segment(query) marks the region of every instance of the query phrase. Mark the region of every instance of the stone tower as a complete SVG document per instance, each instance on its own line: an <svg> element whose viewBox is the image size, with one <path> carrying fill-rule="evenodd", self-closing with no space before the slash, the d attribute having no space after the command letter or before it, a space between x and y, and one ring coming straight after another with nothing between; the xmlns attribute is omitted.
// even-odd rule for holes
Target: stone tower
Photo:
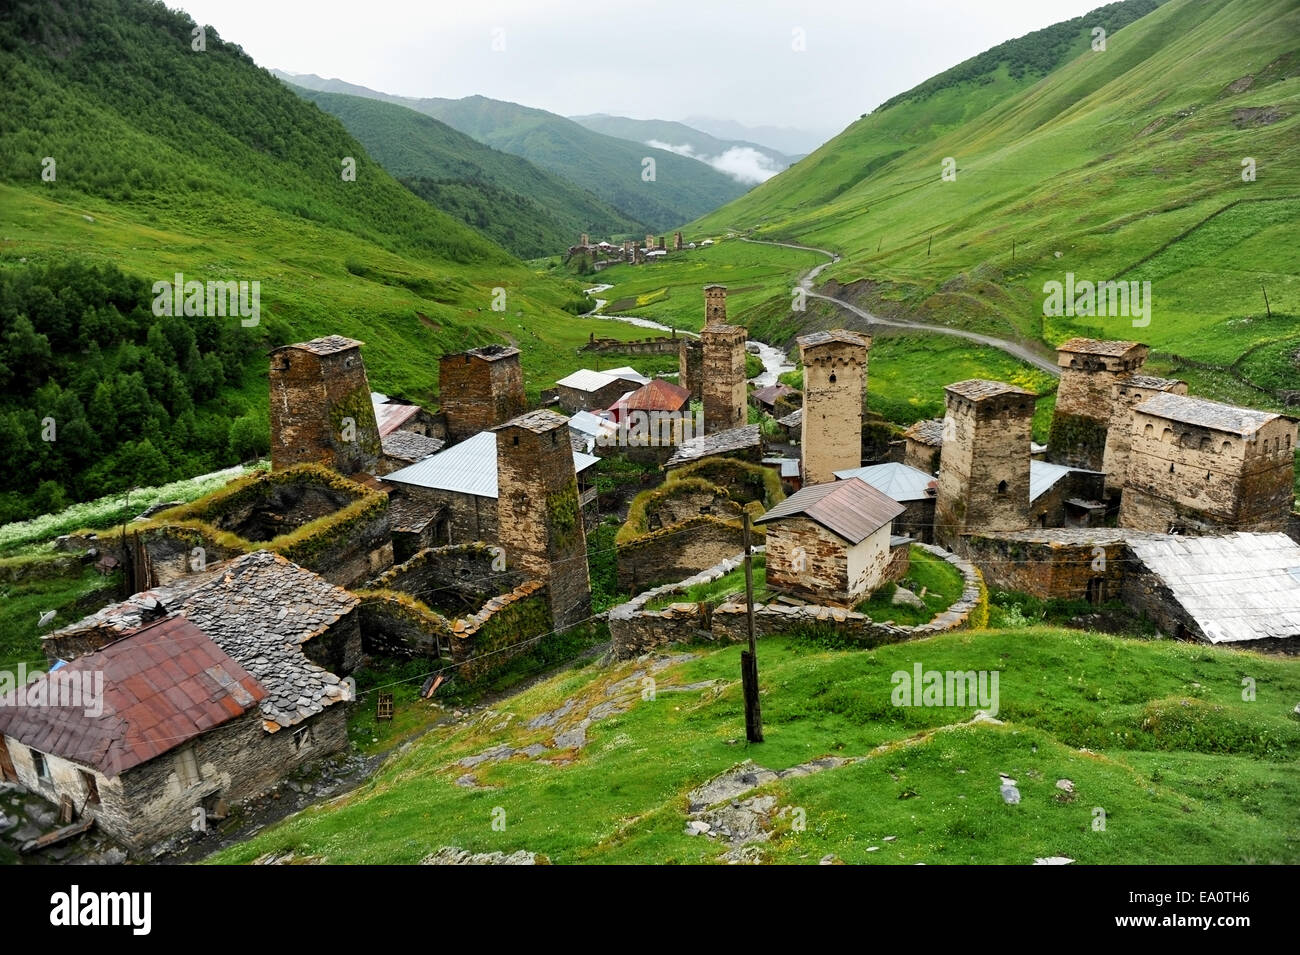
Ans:
<svg viewBox="0 0 1300 955"><path fill-rule="evenodd" d="M498 540L505 551L507 567L546 583L555 628L568 627L588 617L592 608L584 527L567 418L550 410L540 409L515 418L496 428L498 491Z"/></svg>
<svg viewBox="0 0 1300 955"><path fill-rule="evenodd" d="M673 247L675 251L681 251L683 248L683 234L680 230L674 233L674 242Z"/></svg>
<svg viewBox="0 0 1300 955"><path fill-rule="evenodd" d="M1106 472L1105 487L1108 496L1121 492L1127 477L1128 459L1135 419L1134 408L1153 394L1165 392L1187 396L1188 386L1185 381L1145 375L1131 375L1119 379L1113 384L1110 403L1111 415L1107 430L1102 469Z"/></svg>
<svg viewBox="0 0 1300 955"><path fill-rule="evenodd" d="M590 245L588 233L582 233L580 239L580 245L585 248Z"/></svg>
<svg viewBox="0 0 1300 955"><path fill-rule="evenodd" d="M360 353L361 342L340 336L329 336L273 349L270 361L270 410L272 467L276 470L307 462L323 464L345 475L375 472L381 452L381 442L364 365Z"/></svg>
<svg viewBox="0 0 1300 955"><path fill-rule="evenodd" d="M703 366L703 345L699 338L682 336L679 340L679 384L690 392L691 400L698 401L702 399L701 388L701 381Z"/></svg>
<svg viewBox="0 0 1300 955"><path fill-rule="evenodd" d="M646 234L644 247L647 252L655 248L655 237L651 234Z"/></svg>
<svg viewBox="0 0 1300 955"><path fill-rule="evenodd" d="M700 334L702 355L700 378L700 389L703 406L704 432L708 434L743 426L746 422L746 376L745 345L747 333L745 328L726 324L726 287L712 284L705 289L706 323Z"/></svg>
<svg viewBox="0 0 1300 955"><path fill-rule="evenodd" d="M726 305L727 292L726 286L714 284L705 287L704 291L705 301L705 325L720 324L727 324Z"/></svg>
<svg viewBox="0 0 1300 955"><path fill-rule="evenodd" d="M1074 337L1058 347L1058 364L1062 371L1048 444L1047 458L1055 463L1098 471L1102 470L1107 432L1111 417L1111 401L1114 385L1119 379L1138 372L1148 355L1149 347L1134 341L1106 341Z"/></svg>
<svg viewBox="0 0 1300 955"><path fill-rule="evenodd" d="M663 236L659 236L657 240L657 249L662 250L666 250L666 238Z"/></svg>
<svg viewBox="0 0 1300 955"><path fill-rule="evenodd" d="M804 371L804 390L801 441L804 485L835 481L834 471L860 467L863 459L861 438L870 338L848 330L840 329L813 333L797 338Z"/></svg>
<svg viewBox="0 0 1300 955"><path fill-rule="evenodd" d="M951 548L965 531L1020 530L1029 527L1029 505L1030 447L1036 394L1002 382L974 379L946 386L945 433L941 451L935 517L935 541Z"/></svg>
<svg viewBox="0 0 1300 955"><path fill-rule="evenodd" d="M439 390L442 410L446 418L448 441L457 442L503 423L523 412L526 404L519 348L494 344L440 357Z"/></svg>

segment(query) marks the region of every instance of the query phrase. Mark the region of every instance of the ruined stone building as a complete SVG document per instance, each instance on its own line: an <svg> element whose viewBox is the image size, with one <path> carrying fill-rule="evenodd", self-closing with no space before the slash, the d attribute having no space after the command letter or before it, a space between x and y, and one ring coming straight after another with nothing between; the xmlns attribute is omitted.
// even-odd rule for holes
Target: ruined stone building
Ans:
<svg viewBox="0 0 1300 955"><path fill-rule="evenodd" d="M1129 451L1131 446L1134 424L1134 408L1156 393L1167 392L1184 396L1188 394L1187 383L1180 380L1137 374L1119 379L1113 384L1110 405L1111 418L1108 426L1102 469L1106 473L1105 494L1114 497L1120 494L1127 478Z"/></svg>
<svg viewBox="0 0 1300 955"><path fill-rule="evenodd" d="M439 394L442 411L445 417L449 441L456 442L500 424L524 411L526 403L519 348L494 344L442 356L439 362Z"/></svg>
<svg viewBox="0 0 1300 955"><path fill-rule="evenodd" d="M769 589L787 593L819 603L852 608L888 579L891 567L907 564L893 561L895 546L906 552L906 540L894 541L892 524L904 511L904 506L855 476L846 480L805 487L762 515L756 522L766 527L766 582Z"/></svg>
<svg viewBox="0 0 1300 955"><path fill-rule="evenodd" d="M547 585L554 625L558 628L574 625L588 617L592 609L582 506L566 419L553 411L542 409L517 417L495 429L499 491L497 540L505 550L507 565Z"/></svg>
<svg viewBox="0 0 1300 955"><path fill-rule="evenodd" d="M945 429L948 433L942 445L935 512L935 540L949 548L966 532L977 530L1015 530L1029 527L1030 461L1029 452L1036 395L1024 389L1001 382L975 379L949 385L945 387L947 405Z"/></svg>
<svg viewBox="0 0 1300 955"><path fill-rule="evenodd" d="M1048 444L1047 458L1054 463L1097 471L1102 470L1114 387L1122 379L1137 372L1145 361L1149 351L1148 346L1134 341L1106 341L1074 337L1057 348L1061 376Z"/></svg>
<svg viewBox="0 0 1300 955"><path fill-rule="evenodd" d="M835 471L860 467L862 460L862 428L870 338L844 329L806 334L797 339L804 372L803 407L801 434L804 486L833 481Z"/></svg>
<svg viewBox="0 0 1300 955"><path fill-rule="evenodd" d="M743 327L726 324L726 287L719 285L705 287L706 323L700 334L701 350L700 392L704 411L704 426L707 434L741 427L747 422L746 401L747 384L746 369L746 331Z"/></svg>
<svg viewBox="0 0 1300 955"><path fill-rule="evenodd" d="M383 448L358 341L335 335L273 349L270 364L270 410L272 467L276 470L303 463L319 463L346 475L375 472Z"/></svg>
<svg viewBox="0 0 1300 955"><path fill-rule="evenodd" d="M702 400L701 382L703 370L703 344L700 338L683 336L679 341L679 384L689 392L693 402Z"/></svg>
<svg viewBox="0 0 1300 955"><path fill-rule="evenodd" d="M1293 504L1294 456L1297 437L1297 421L1282 415L1241 408L1168 392L1158 392L1133 408L1133 429L1119 520L1122 527L1154 531L1198 534L1237 531L1285 531Z"/></svg>

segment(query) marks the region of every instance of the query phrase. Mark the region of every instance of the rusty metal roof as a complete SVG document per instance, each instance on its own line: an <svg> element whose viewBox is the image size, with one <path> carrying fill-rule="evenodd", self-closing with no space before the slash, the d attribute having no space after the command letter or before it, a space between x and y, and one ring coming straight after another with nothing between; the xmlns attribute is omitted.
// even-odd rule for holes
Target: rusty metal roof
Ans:
<svg viewBox="0 0 1300 955"><path fill-rule="evenodd" d="M115 776L144 763L244 713L267 697L267 690L201 630L185 618L172 617L146 627L60 668L5 696L0 703L0 732L30 747ZM41 684L48 695L45 703L32 702L32 694ZM51 697L74 705L49 705Z"/></svg>
<svg viewBox="0 0 1300 955"><path fill-rule="evenodd" d="M787 395L798 394L797 390L782 383L778 383L757 389L751 395L752 399L758 402L771 405L778 399Z"/></svg>
<svg viewBox="0 0 1300 955"><path fill-rule="evenodd" d="M807 486L786 499L757 519L754 523L765 523L792 516L805 516L853 544L857 544L891 522L905 511L904 506L859 478L854 477L844 480Z"/></svg>
<svg viewBox="0 0 1300 955"><path fill-rule="evenodd" d="M686 389L662 379L655 379L620 399L613 406L629 411L656 411L679 412L689 405L690 392Z"/></svg>
<svg viewBox="0 0 1300 955"><path fill-rule="evenodd" d="M377 392L371 392L371 399L380 435L385 436L397 430L407 421L418 414L422 409L418 404L408 403L392 399L387 396Z"/></svg>

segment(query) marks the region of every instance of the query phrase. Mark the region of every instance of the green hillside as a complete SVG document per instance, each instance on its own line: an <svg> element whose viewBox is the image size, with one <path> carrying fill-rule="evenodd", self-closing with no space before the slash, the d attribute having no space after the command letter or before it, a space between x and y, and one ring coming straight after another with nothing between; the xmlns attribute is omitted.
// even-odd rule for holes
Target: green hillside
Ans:
<svg viewBox="0 0 1300 955"><path fill-rule="evenodd" d="M744 193L746 187L724 174L696 160L593 131L554 113L476 95L460 99L399 97L312 75L280 74L298 86L332 92L345 92L391 102L396 101L433 117L487 145L518 156L588 190L623 213L661 232L700 217ZM643 180L643 158L655 159L655 180Z"/></svg>
<svg viewBox="0 0 1300 955"><path fill-rule="evenodd" d="M0 274L0 446L8 466L0 477L0 522L42 512L62 503L212 470L247 457L265 445L267 347L335 332L361 339L372 385L379 390L425 402L436 399L437 355L497 340L523 347L527 387L533 394L581 364L575 349L596 325L571 315L580 305L579 286L539 276L473 230L413 195L381 168L339 122L298 97L210 28L197 52L191 19L148 0L25 0L0 25ZM180 272L186 280L260 282L260 321L248 328L237 318L154 321L151 286ZM602 322L602 335L636 337L638 330ZM505 312L491 311L496 287L507 291ZM342 177L345 157L356 160L355 182ZM109 415L93 434L83 423ZM57 424L55 441L42 424L48 417Z"/></svg>
<svg viewBox="0 0 1300 955"><path fill-rule="evenodd" d="M600 237L644 234L646 226L622 214L583 189L518 157L486 146L439 121L404 106L351 95L315 91L293 86L293 90L342 122L345 127L387 171L433 205L483 233L523 259L559 253L578 241L581 232Z"/></svg>
<svg viewBox="0 0 1300 955"><path fill-rule="evenodd" d="M1032 864L1036 858L1063 856L1083 864L1259 864L1300 862L1298 831L1300 728L1290 713L1300 685L1295 665L1251 653L1037 627L959 633L865 650L829 649L806 637L765 638L757 650L765 742L745 744L738 647L693 646L659 657L569 670L465 720L445 722L397 751L354 792L301 812L214 856L217 862L248 863L268 853L324 863L414 863L448 845L474 852L535 852L554 863L721 863L733 859L813 865L827 857L851 864ZM977 706L895 706L893 672L996 670L998 722L970 722ZM804 768L778 779L772 775L698 800L721 808L721 817L691 806L693 790L748 760L748 771ZM686 831L693 818L755 836L747 847ZM431 721L441 715L411 693L398 719ZM1014 779L1021 801L1004 803L999 773ZM1257 700L1242 702L1243 674L1258 682ZM757 819L727 812L738 805L756 810Z"/></svg>
<svg viewBox="0 0 1300 955"><path fill-rule="evenodd" d="M1131 0L1005 44L888 102L790 169L695 224L693 231L751 230L756 236L793 240L840 252L843 260L819 276L829 289L881 314L963 326L1003 337L1055 344L1072 335L1138 338L1154 346L1152 367L1182 373L1203 394L1276 404L1281 390L1295 387L1300 307L1300 249L1293 239L1300 213L1300 5L1293 0L1172 0L1147 13L1154 3ZM1067 271L1080 281L1151 281L1151 323L1134 327L1130 317L1044 316L1045 282L1065 282ZM1092 26L1108 24L1105 50L1092 50ZM954 159L956 181L942 179L945 158ZM1254 160L1255 181L1242 180L1246 158ZM1273 317L1267 317L1261 285L1266 288Z"/></svg>

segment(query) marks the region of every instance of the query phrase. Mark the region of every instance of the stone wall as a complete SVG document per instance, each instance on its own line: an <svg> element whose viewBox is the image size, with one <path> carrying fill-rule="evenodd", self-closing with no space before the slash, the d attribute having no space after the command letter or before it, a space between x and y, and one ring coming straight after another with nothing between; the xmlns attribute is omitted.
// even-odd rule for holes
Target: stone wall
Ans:
<svg viewBox="0 0 1300 955"><path fill-rule="evenodd" d="M423 509L433 516L434 529L432 533L434 539L442 540L444 535L451 544L496 540L498 535L498 508L496 499L464 493L420 487L415 485L393 485L395 493L406 499L412 509Z"/></svg>
<svg viewBox="0 0 1300 955"><path fill-rule="evenodd" d="M698 338L681 338L679 348L679 385L690 392L690 401L702 401L701 383L703 370L703 344Z"/></svg>
<svg viewBox="0 0 1300 955"><path fill-rule="evenodd" d="M451 624L446 618L430 609L411 596L394 591L358 591L361 601L358 609L363 649L367 655L409 659L418 657L451 661L452 655Z"/></svg>
<svg viewBox="0 0 1300 955"><path fill-rule="evenodd" d="M590 334L589 341L579 350L600 353L609 353L635 355L644 355L679 354L681 345L685 339L674 336L659 336L636 340L625 340L596 338L594 332Z"/></svg>
<svg viewBox="0 0 1300 955"><path fill-rule="evenodd" d="M1182 395L1188 395L1188 385L1184 381L1143 376L1136 381L1121 378L1113 384L1110 400L1111 415L1108 426L1101 470L1106 471L1105 488L1106 494L1117 494L1122 490L1127 476L1129 457L1135 421L1134 408L1154 394L1164 392Z"/></svg>
<svg viewBox="0 0 1300 955"><path fill-rule="evenodd" d="M1120 597L1126 574L1134 559L1121 534L1100 531L1091 539L1069 539L1070 535L1063 535L1059 541L1048 535L1035 538L1030 533L1017 540L1016 535L1000 536L971 535L962 542L963 552L980 570L989 586L1003 590L1027 593L1044 599L1089 600L1100 603Z"/></svg>
<svg viewBox="0 0 1300 955"><path fill-rule="evenodd" d="M490 597L511 591L525 580L524 574L505 567L505 553L500 547L477 541L471 543L424 549L402 564L393 567L367 584L368 589L393 590L419 597L451 590L482 602Z"/></svg>
<svg viewBox="0 0 1300 955"><path fill-rule="evenodd" d="M635 539L619 547L617 556L619 590L629 592L666 581L680 580L685 576L716 564L720 559L743 548L743 529L737 524L707 515L700 515Z"/></svg>
<svg viewBox="0 0 1300 955"><path fill-rule="evenodd" d="M756 637L805 633L833 633L864 648L928 636L948 631L983 626L987 616L987 598L979 572L972 564L938 547L917 545L955 565L962 573L966 584L958 601L924 625L900 626L879 623L860 613L827 606L792 607L781 604L755 604L754 623ZM736 554L709 569L677 583L653 589L610 611L611 652L616 659L628 659L672 643L703 640L737 642L747 639L746 609L743 603L725 603L713 608L706 604L679 603L659 612L643 609L651 600L720 578L742 564L742 557Z"/></svg>
<svg viewBox="0 0 1300 955"><path fill-rule="evenodd" d="M458 664L458 673L464 679L471 681L479 680L499 669L511 659L532 649L552 632L552 605L543 582L527 581L507 594L490 599L478 613L467 618L452 621L452 657Z"/></svg>

